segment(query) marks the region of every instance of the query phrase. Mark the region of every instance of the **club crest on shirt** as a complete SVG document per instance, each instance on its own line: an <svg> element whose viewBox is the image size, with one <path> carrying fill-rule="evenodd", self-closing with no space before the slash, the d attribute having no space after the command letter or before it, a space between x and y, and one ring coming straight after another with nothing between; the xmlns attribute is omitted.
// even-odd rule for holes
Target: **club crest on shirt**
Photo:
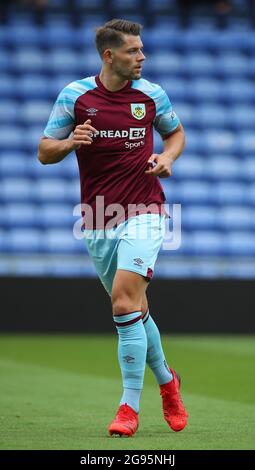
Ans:
<svg viewBox="0 0 255 470"><path fill-rule="evenodd" d="M132 103L131 106L131 110L132 114L136 119L141 120L146 114L146 108L144 103Z"/></svg>

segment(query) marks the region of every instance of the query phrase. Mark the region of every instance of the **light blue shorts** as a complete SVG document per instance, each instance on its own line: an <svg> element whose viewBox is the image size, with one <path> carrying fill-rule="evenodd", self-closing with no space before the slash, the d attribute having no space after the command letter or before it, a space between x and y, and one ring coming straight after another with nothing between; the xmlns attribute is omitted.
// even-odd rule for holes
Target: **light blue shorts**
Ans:
<svg viewBox="0 0 255 470"><path fill-rule="evenodd" d="M131 217L116 227L105 230L84 230L84 234L87 246L88 252L93 261L98 275L107 292L111 296L113 280L117 269L121 269L138 273L145 277L149 283L153 275L154 266L165 234L165 215L153 214L141 214L136 216Z"/></svg>

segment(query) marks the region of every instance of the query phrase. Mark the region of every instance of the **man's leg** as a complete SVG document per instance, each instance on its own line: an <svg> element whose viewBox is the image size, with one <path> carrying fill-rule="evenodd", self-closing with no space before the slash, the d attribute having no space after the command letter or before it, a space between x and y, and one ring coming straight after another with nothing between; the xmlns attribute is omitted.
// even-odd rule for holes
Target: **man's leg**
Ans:
<svg viewBox="0 0 255 470"><path fill-rule="evenodd" d="M180 378L173 369L169 368L166 361L161 343L160 334L156 324L155 323L149 313L148 303L146 295L144 292L142 303L142 312L143 322L147 337L147 354L146 361L153 372L160 387L160 393L162 397L163 414L166 421L173 431L180 431L186 427L188 415L183 404L180 394Z"/></svg>
<svg viewBox="0 0 255 470"><path fill-rule="evenodd" d="M111 424L109 428L110 434L120 434L133 435L138 426L138 419L139 405L143 384L147 350L147 339L141 316L141 311L142 299L147 286L147 282L145 278L139 274L130 271L118 269L114 278L112 289L112 302L113 318L119 335L118 356L120 366L122 374L123 386L123 394L120 403L120 407L115 419Z"/></svg>
<svg viewBox="0 0 255 470"><path fill-rule="evenodd" d="M165 356L163 350L161 342L160 334L157 326L153 319L149 313L148 303L146 293L144 293L142 301L142 312L143 322L147 337L147 353L146 362L149 366L154 374L159 385L165 384L172 380L173 376L168 367Z"/></svg>

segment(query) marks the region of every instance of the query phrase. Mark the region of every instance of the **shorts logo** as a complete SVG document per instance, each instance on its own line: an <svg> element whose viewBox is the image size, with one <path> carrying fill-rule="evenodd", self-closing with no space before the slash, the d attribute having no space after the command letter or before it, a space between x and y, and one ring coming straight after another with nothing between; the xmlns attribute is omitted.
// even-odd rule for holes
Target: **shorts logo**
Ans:
<svg viewBox="0 0 255 470"><path fill-rule="evenodd" d="M138 258L136 258L132 261L134 261L134 265L136 265L140 267L141 267L143 263L144 263L142 259Z"/></svg>
<svg viewBox="0 0 255 470"><path fill-rule="evenodd" d="M133 117L134 117L139 120L140 120L145 117L146 113L146 108L144 103L139 104L135 103L136 104L131 104L131 110Z"/></svg>

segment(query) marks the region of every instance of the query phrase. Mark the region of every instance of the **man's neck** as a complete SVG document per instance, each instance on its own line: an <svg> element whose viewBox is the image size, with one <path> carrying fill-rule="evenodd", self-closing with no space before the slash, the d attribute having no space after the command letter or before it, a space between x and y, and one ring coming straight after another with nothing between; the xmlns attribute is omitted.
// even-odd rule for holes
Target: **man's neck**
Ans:
<svg viewBox="0 0 255 470"><path fill-rule="evenodd" d="M120 90L126 86L128 82L128 80L123 80L118 77L118 76L107 73L102 69L99 75L100 80L106 89L112 92Z"/></svg>

